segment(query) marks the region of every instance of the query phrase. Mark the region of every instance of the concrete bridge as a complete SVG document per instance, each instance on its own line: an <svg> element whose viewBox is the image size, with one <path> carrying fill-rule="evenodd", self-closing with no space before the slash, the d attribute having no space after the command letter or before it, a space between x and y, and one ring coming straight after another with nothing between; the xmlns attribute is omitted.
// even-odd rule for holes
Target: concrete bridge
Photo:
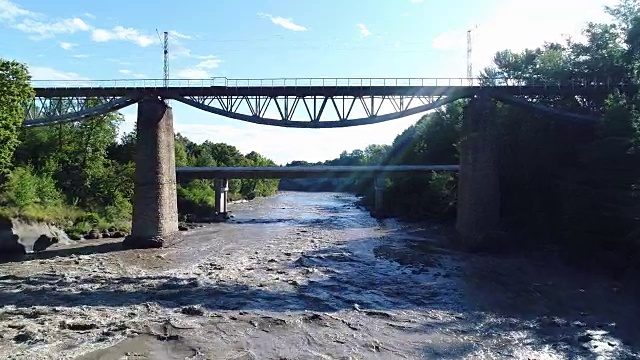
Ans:
<svg viewBox="0 0 640 360"><path fill-rule="evenodd" d="M129 247L159 247L177 235L177 204L174 147L173 113L165 100L174 100L222 116L264 125L303 128L333 128L371 124L425 112L461 99L469 99L464 113L459 182L458 205L456 228L462 237L470 242L497 227L500 220L500 196L496 161L494 113L497 101L526 108L541 114L589 124L597 123L600 115L542 106L534 100L546 96L576 97L601 96L617 89L624 92L635 89L637 85L611 81L589 81L545 82L538 79L496 79L481 83L474 79L218 79L199 80L118 80L79 82L34 82L36 98L27 104L24 126L43 126L70 121L80 121L137 103L138 107L134 205L132 235L124 241ZM180 174L224 179L246 175L248 170L230 169L226 175L215 169L179 169ZM327 106L335 111L337 119L327 119ZM267 172L254 169L254 176L267 176ZM283 177L287 173L274 171L271 176ZM222 179L220 190L225 187Z"/></svg>
<svg viewBox="0 0 640 360"><path fill-rule="evenodd" d="M384 179L400 175L423 173L429 173L435 171L459 171L459 165L402 165L398 166L311 166L289 167L178 167L176 171L178 180L203 179L215 179L215 215L221 218L227 218L228 179L255 178L259 179L270 178L279 179L284 178L347 178L356 175L368 175L374 178L375 199L374 212L381 213L383 208Z"/></svg>

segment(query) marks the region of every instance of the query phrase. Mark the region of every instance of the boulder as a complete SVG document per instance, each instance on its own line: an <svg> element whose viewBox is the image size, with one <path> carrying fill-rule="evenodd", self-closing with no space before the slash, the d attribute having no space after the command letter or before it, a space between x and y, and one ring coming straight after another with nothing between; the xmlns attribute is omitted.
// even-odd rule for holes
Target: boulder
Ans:
<svg viewBox="0 0 640 360"><path fill-rule="evenodd" d="M90 232L83 237L86 239L100 239L101 237L101 235L99 231L95 229L93 229L89 231Z"/></svg>
<svg viewBox="0 0 640 360"><path fill-rule="evenodd" d="M37 222L30 222L18 219L11 219L0 216L0 255L10 256L17 255L23 255L27 253L42 251L54 244L58 243L63 244L69 244L70 240L65 232L53 225Z"/></svg>

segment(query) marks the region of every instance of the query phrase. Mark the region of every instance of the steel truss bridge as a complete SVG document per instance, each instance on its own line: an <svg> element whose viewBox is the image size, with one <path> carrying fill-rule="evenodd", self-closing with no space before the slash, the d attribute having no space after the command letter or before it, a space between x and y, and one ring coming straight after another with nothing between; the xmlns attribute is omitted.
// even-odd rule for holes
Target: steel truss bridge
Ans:
<svg viewBox="0 0 640 360"><path fill-rule="evenodd" d="M457 100L484 94L496 100L518 106L523 106L539 112L580 121L598 121L597 115L576 114L538 104L531 100L541 96L574 97L600 96L616 89L627 91L637 85L611 81L575 80L560 83L531 79L499 79L488 85L477 79L455 78L422 78L304 79L240 79L212 78L192 80L128 80L64 81L49 80L33 81L36 97L25 105L26 115L22 126L43 126L66 122L79 121L122 109L150 96L179 102L218 115L257 124L297 128L335 128L378 123L432 110Z"/></svg>

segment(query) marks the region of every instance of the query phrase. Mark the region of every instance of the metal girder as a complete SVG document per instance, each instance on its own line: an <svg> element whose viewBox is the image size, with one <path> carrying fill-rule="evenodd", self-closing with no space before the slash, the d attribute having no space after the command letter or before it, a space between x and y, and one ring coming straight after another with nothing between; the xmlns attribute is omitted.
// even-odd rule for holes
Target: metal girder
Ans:
<svg viewBox="0 0 640 360"><path fill-rule="evenodd" d="M180 167L176 168L176 173L179 179L183 180L192 179L209 179L272 178L344 178L359 175L379 176L392 177L395 175L422 173L430 173L434 171L441 171L456 172L460 170L460 165L384 165L382 166L308 166L276 167Z"/></svg>
<svg viewBox="0 0 640 360"><path fill-rule="evenodd" d="M103 115L123 108L138 102L141 98L138 96L125 96L121 97L101 97L97 98L81 97L69 97L49 98L37 97L25 104L25 118L22 125L26 127L44 126L67 122L82 120L89 117Z"/></svg>
<svg viewBox="0 0 640 360"><path fill-rule="evenodd" d="M638 84L618 81L589 81L549 82L538 79L498 79L493 82L477 79L469 85L467 79L238 79L215 78L196 80L172 80L167 84L153 80L120 80L77 82L41 82L34 86L37 98L25 105L26 114L23 126L42 126L61 122L82 120L88 117L109 113L133 104L145 97L155 97L174 100L217 115L257 124L299 128L330 128L356 126L383 122L432 110L462 98L469 98L483 94L497 100L517 106L525 106L538 112L579 121L595 121L593 116L572 114L568 111L548 108L532 99L538 96L582 96L587 98L606 94L615 88L621 91L635 91Z"/></svg>
<svg viewBox="0 0 640 360"><path fill-rule="evenodd" d="M175 100L196 108L218 115L243 121L264 125L297 128L333 128L355 126L378 123L428 111L462 98L464 94L445 96L400 95L396 96L241 96L201 96L171 97Z"/></svg>

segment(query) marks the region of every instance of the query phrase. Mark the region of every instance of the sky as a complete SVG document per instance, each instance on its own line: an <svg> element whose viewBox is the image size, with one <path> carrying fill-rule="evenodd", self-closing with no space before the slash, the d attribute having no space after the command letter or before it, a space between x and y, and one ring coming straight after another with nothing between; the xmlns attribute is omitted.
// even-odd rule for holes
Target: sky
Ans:
<svg viewBox="0 0 640 360"><path fill-rule="evenodd" d="M609 21L603 6L616 4L616 0L448 0L330 0L314 1L288 0L227 0L180 2L164 0L147 1L115 0L92 2L75 0L50 1L36 0L0 0L0 57L27 63L33 80L163 79L162 32L169 31L170 79L209 79L216 76L234 79L301 78L466 78L466 31L472 28L473 40L472 60L475 73L489 65L496 51L507 49L518 50L542 45L546 41L559 41L566 36L578 37L587 21ZM337 129L291 129L252 124L224 118L173 101L174 130L199 143L206 140L234 145L244 154L254 150L282 164L295 160L320 161L337 157L344 150L364 149L368 144L390 144L396 136L421 117L417 115L379 124ZM120 132L129 132L135 124L136 105L120 110L126 116Z"/></svg>

